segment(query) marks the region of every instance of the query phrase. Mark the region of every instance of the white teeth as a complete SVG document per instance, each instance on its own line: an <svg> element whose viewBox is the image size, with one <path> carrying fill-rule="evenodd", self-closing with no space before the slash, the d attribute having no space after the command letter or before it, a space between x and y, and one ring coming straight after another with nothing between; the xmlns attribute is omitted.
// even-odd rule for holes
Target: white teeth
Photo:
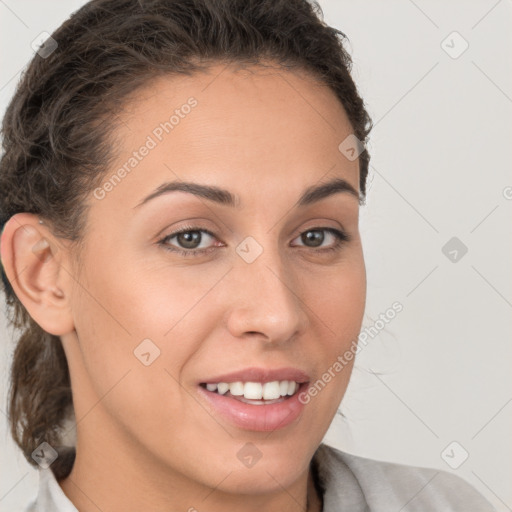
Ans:
<svg viewBox="0 0 512 512"><path fill-rule="evenodd" d="M267 382L263 384L258 382L245 382L238 381L230 383L222 382L205 384L208 391L217 392L222 395L230 391L231 395L243 397L250 400L273 400L288 396L295 394L300 385L294 381L282 380L284 381L275 381Z"/></svg>
<svg viewBox="0 0 512 512"><path fill-rule="evenodd" d="M263 387L261 383L253 382L246 382L244 385L244 397L248 399L254 399L258 400L263 398Z"/></svg>
<svg viewBox="0 0 512 512"><path fill-rule="evenodd" d="M279 381L274 381L266 383L263 386L263 399L267 400L271 400L276 399L280 397L280 385Z"/></svg>
<svg viewBox="0 0 512 512"><path fill-rule="evenodd" d="M229 384L222 382L217 384L217 392L222 395L226 393L229 389Z"/></svg>
<svg viewBox="0 0 512 512"><path fill-rule="evenodd" d="M244 395L244 383L239 381L229 384L229 389L232 395L236 396L240 396Z"/></svg>

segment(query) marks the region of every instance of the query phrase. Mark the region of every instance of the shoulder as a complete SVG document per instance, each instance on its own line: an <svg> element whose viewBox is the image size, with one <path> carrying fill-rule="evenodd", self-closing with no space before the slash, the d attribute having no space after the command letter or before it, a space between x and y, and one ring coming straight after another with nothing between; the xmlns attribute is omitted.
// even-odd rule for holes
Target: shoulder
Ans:
<svg viewBox="0 0 512 512"><path fill-rule="evenodd" d="M346 492L340 493L339 490L349 474L352 481L352 495L359 493L359 501L364 502L366 507L360 510L381 512L403 510L403 512L438 510L445 512L465 512L469 509L473 512L496 512L494 507L470 484L462 478L446 471L371 459L343 452L322 443L315 454L318 466L319 476L331 501L344 500Z"/></svg>

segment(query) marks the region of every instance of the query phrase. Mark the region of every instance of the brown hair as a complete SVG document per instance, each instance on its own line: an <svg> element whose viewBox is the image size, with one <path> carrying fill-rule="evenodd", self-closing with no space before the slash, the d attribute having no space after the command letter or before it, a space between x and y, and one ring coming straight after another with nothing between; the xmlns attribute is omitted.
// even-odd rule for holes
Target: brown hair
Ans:
<svg viewBox="0 0 512 512"><path fill-rule="evenodd" d="M52 53L50 44L36 54L25 71L5 114L2 125L3 153L0 162L0 228L17 212L37 213L51 228L54 234L79 244L86 220L85 198L101 181L115 155L110 137L115 127L115 112L136 89L162 74L190 74L216 62L260 64L265 60L286 67L306 70L332 89L344 107L357 138L365 144L371 128L371 121L350 74L352 61L343 44L346 35L324 23L320 5L306 0L92 0L78 10L51 35L58 45ZM64 447L59 430L73 404L68 367L60 338L45 332L29 315L15 294L2 269L2 276L11 322L21 333L13 355L8 410L12 435L29 462L36 465L30 454L45 440L60 454L51 467L59 480L70 472L75 457L74 447ZM360 193L364 198L369 156L366 150L360 156Z"/></svg>

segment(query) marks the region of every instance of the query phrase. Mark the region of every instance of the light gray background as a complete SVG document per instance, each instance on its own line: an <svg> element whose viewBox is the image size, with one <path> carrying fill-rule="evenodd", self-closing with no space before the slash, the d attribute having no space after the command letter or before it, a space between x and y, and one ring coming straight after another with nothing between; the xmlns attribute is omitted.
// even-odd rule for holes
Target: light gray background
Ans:
<svg viewBox="0 0 512 512"><path fill-rule="evenodd" d="M325 441L336 447L368 457L442 469L456 473L477 487L501 511L512 510L511 468L512 464L512 383L510 378L512 315L512 241L509 230L512 206L511 140L512 126L512 70L510 63L512 8L511 0L446 1L438 0L321 0L326 22L349 35L355 78L375 123L370 145L372 163L367 204L361 211L361 225L368 275L368 299L364 326L369 326L397 300L405 309L361 350L342 408L347 420L336 418ZM32 56L31 42L43 31L51 33L65 18L85 1L0 0L0 112L4 111L24 66ZM37 490L37 474L16 450L6 429L5 404L8 367L13 346L10 333L1 325L0 374L1 443L0 509L20 511ZM441 250L451 237L457 237L469 250L458 262L451 262ZM457 462L464 449L470 456L457 470L446 465ZM464 44L455 31L470 45L458 58L451 58ZM440 455L453 440L458 443L445 459Z"/></svg>

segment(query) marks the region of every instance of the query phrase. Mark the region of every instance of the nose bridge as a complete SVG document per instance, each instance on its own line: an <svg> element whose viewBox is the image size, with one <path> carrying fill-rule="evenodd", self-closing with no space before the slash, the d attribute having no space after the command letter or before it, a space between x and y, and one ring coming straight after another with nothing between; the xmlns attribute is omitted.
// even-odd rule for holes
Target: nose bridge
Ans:
<svg viewBox="0 0 512 512"><path fill-rule="evenodd" d="M234 263L233 274L236 290L233 290L233 300L228 325L233 335L240 336L248 332L261 334L274 342L285 341L304 329L307 319L293 272L292 267L286 264L282 257L276 244L271 243L272 235L268 233L262 245L254 237L247 237L236 248L237 256Z"/></svg>

